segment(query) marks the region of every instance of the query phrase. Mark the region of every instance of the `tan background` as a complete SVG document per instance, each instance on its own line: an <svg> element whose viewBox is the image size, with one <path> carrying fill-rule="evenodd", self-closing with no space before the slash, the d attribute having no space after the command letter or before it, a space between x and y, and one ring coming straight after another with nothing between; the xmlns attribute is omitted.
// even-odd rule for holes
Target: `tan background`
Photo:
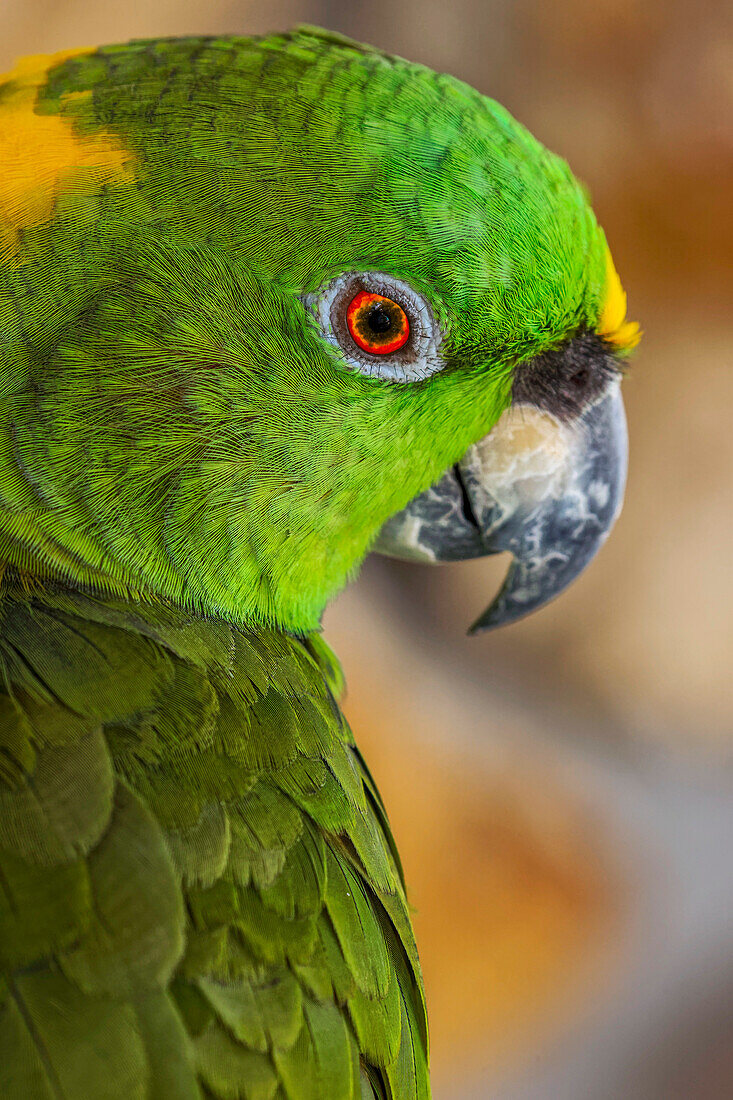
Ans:
<svg viewBox="0 0 733 1100"><path fill-rule="evenodd" d="M305 20L325 25L458 75L503 102L587 182L645 337L625 386L631 433L631 470L625 511L606 549L573 590L537 617L492 636L470 640L462 633L496 588L501 561L433 570L375 560L327 614L327 635L344 662L350 688L347 710L387 800L410 880L432 1014L436 1100L567 1100L721 1098L733 1095L733 933L732 657L732 596L733 387L730 282L733 263L733 9L722 0L516 0L373 0L369 3L164 0L93 6L81 0L0 0L0 70L16 55L136 37L203 32L259 33Z"/></svg>

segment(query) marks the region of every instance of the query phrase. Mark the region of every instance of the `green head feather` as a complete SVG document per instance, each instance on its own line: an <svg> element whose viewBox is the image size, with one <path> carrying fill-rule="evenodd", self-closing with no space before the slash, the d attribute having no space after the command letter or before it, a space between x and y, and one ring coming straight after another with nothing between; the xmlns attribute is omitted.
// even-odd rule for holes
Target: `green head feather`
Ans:
<svg viewBox="0 0 733 1100"><path fill-rule="evenodd" d="M193 606L201 611L307 630L316 626L325 603L358 565L386 518L434 481L492 426L508 403L514 368L581 329L598 329L607 285L606 245L582 190L563 161L549 153L499 106L456 80L311 28L262 39L183 39L105 48L15 71L0 89L0 120L25 120L25 151L39 167L29 197L10 168L9 199L0 205L0 314L2 320L0 430L0 555L12 565L39 575ZM337 275L374 270L406 282L428 301L440 328L443 369L424 381L399 383L368 377L350 368L319 330L304 301ZM64 154L48 149L51 130Z"/></svg>

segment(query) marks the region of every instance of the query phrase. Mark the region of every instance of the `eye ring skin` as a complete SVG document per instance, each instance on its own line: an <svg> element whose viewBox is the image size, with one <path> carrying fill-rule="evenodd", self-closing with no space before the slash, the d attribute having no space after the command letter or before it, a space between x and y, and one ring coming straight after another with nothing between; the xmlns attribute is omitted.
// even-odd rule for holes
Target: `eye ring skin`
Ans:
<svg viewBox="0 0 733 1100"><path fill-rule="evenodd" d="M440 352L443 335L439 324L428 302L404 281L380 272L345 272L332 279L319 290L302 296L302 301L313 317L321 334L337 351L348 368L368 377L403 384L424 380L443 369L445 364ZM360 291L384 297L398 304L408 317L409 337L405 344L392 354L376 355L360 348L349 332L346 315L349 304Z"/></svg>

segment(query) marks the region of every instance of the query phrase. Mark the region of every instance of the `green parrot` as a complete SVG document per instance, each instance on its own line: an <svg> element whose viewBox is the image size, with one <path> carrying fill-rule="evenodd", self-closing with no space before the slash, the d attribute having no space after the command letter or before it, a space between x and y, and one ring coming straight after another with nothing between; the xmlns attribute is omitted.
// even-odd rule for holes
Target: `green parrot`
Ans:
<svg viewBox="0 0 733 1100"><path fill-rule="evenodd" d="M0 1090L3 1100L424 1100L430 1096L425 1001L402 871L380 795L339 708L341 670L318 633L322 611L371 549L428 562L511 551L507 581L476 629L513 621L559 593L595 555L621 507L627 458L619 366L639 338L601 231L572 173L495 103L454 79L313 27L281 35L148 41L25 59L0 82Z"/></svg>

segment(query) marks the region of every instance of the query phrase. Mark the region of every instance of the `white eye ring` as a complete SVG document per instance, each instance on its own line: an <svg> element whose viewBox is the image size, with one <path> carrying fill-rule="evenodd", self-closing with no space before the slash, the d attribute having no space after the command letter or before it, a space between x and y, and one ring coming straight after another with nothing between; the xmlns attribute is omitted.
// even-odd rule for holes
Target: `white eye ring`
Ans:
<svg viewBox="0 0 733 1100"><path fill-rule="evenodd" d="M400 383L408 383L427 379L445 366L439 350L443 335L428 302L403 281L383 273L369 272L350 272L339 275L318 291L304 295L302 300L315 319L321 334L339 353L341 358L350 368L370 377ZM346 319L347 306L360 290L381 295L398 303L408 316L410 335L405 345L393 353L382 355L369 353L358 346L349 331Z"/></svg>

